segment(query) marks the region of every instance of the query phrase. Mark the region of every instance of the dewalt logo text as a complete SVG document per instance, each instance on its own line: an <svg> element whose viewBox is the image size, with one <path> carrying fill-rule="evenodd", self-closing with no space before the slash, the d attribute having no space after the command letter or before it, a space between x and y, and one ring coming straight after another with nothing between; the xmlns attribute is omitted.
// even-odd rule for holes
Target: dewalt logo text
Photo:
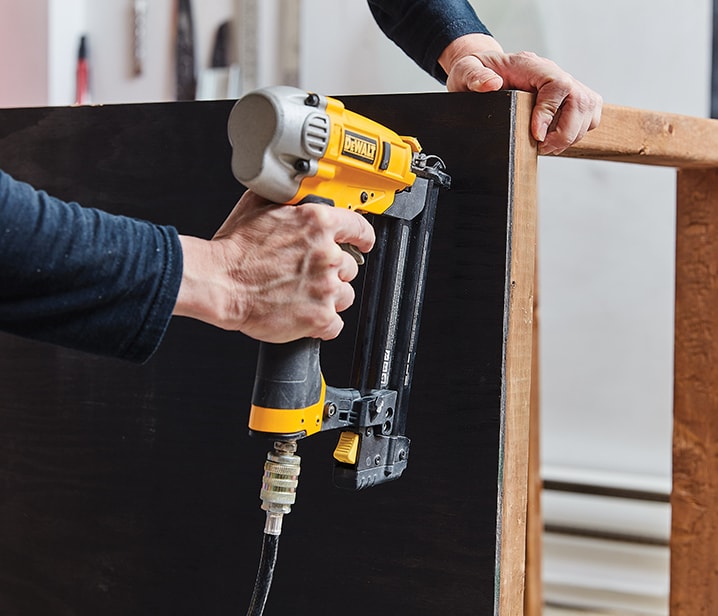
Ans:
<svg viewBox="0 0 718 616"><path fill-rule="evenodd" d="M345 131L343 147L342 153L347 156L372 164L374 163L377 153L377 141L349 131Z"/></svg>

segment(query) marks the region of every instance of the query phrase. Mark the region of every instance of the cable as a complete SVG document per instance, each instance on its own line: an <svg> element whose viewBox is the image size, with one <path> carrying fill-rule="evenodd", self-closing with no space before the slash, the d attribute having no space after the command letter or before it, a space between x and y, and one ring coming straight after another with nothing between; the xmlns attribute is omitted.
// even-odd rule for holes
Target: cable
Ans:
<svg viewBox="0 0 718 616"><path fill-rule="evenodd" d="M277 560L279 535L273 535L264 533L259 565L253 593L248 611L246 616L262 616L270 589Z"/></svg>
<svg viewBox="0 0 718 616"><path fill-rule="evenodd" d="M274 443L274 449L267 454L264 470L261 492L262 508L266 513L266 517L261 554L255 585L247 616L261 616L267 600L276 564L279 539L282 529L283 516L291 511L291 506L294 504L300 471L300 457L295 454L297 447L296 441L278 441Z"/></svg>

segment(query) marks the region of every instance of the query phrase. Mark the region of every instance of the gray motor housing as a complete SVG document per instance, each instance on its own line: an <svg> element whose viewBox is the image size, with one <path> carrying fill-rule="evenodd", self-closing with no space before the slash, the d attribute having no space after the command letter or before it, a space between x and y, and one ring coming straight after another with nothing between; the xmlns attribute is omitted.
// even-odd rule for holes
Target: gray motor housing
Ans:
<svg viewBox="0 0 718 616"><path fill-rule="evenodd" d="M318 162L326 151L331 130L329 116L326 112L327 101L325 97L288 86L273 86L252 91L237 101L230 114L228 122L228 134L233 150L231 163L233 174L243 185L269 200L278 203L290 202L297 193L303 178L315 175L318 169Z"/></svg>

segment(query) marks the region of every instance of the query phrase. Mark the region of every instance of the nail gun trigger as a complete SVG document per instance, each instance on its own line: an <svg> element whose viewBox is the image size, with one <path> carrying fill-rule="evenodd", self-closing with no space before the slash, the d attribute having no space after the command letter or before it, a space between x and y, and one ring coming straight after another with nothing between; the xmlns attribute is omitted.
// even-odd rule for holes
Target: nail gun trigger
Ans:
<svg viewBox="0 0 718 616"><path fill-rule="evenodd" d="M355 246L349 243L340 243L339 245L342 249L353 257L358 265L364 265L365 261L364 254Z"/></svg>

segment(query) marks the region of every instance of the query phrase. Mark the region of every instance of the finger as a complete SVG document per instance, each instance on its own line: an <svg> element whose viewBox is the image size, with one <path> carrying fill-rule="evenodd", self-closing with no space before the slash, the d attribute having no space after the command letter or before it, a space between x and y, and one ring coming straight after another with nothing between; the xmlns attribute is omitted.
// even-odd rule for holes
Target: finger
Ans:
<svg viewBox="0 0 718 616"><path fill-rule="evenodd" d="M549 131L558 111L553 111L536 105L533 110L532 117L532 129L531 131L533 136L539 144L543 144L546 140Z"/></svg>
<svg viewBox="0 0 718 616"><path fill-rule="evenodd" d="M530 52L521 52L516 54L482 53L481 60L504 78L504 87L536 92L537 97L532 116L531 133L538 142L544 141L566 99L574 92L579 92L583 86L553 62Z"/></svg>
<svg viewBox="0 0 718 616"><path fill-rule="evenodd" d="M456 62L452 68L447 80L447 90L457 92L464 91L487 92L501 89L503 82L503 78L493 70L484 65L480 58L475 55L468 55Z"/></svg>
<svg viewBox="0 0 718 616"><path fill-rule="evenodd" d="M558 154L584 137L586 133L600 121L600 97L581 84L576 81L576 86L569 93L556 114L540 149L543 154L549 153Z"/></svg>
<svg viewBox="0 0 718 616"><path fill-rule="evenodd" d="M559 154L580 137L584 121L587 118L569 105L567 105L556 114L557 120L550 129L540 149L545 153Z"/></svg>
<svg viewBox="0 0 718 616"><path fill-rule="evenodd" d="M331 224L333 231L333 238L336 243L349 243L357 247L360 251L365 253L371 250L375 241L375 233L373 228L369 222L361 215L352 211L340 208L327 208L331 219Z"/></svg>
<svg viewBox="0 0 718 616"><path fill-rule="evenodd" d="M544 142L550 129L554 129L559 119L559 109L563 113L562 108L571 92L570 85L561 81L557 82L553 81L548 83L538 90L536 101L532 116L532 133L538 142Z"/></svg>
<svg viewBox="0 0 718 616"><path fill-rule="evenodd" d="M331 340L337 337L342 330L345 323L337 313L331 320L327 326L313 333L310 337L319 338L323 340Z"/></svg>
<svg viewBox="0 0 718 616"><path fill-rule="evenodd" d="M594 128L594 114L593 113L589 114L584 114L584 120L576 139L574 142L575 143L583 139L588 132Z"/></svg>
<svg viewBox="0 0 718 616"><path fill-rule="evenodd" d="M355 278L359 271L359 267L356 258L352 255L343 250L342 251L342 259L338 269L338 277L343 282L349 282Z"/></svg>
<svg viewBox="0 0 718 616"><path fill-rule="evenodd" d="M596 128L600 125L602 114L603 100L601 96L594 92L594 96L595 104L590 123L589 130L592 130Z"/></svg>
<svg viewBox="0 0 718 616"><path fill-rule="evenodd" d="M334 308L337 312L341 312L349 308L353 303L355 299L355 292L352 286L347 282L343 282L340 287L334 303Z"/></svg>

